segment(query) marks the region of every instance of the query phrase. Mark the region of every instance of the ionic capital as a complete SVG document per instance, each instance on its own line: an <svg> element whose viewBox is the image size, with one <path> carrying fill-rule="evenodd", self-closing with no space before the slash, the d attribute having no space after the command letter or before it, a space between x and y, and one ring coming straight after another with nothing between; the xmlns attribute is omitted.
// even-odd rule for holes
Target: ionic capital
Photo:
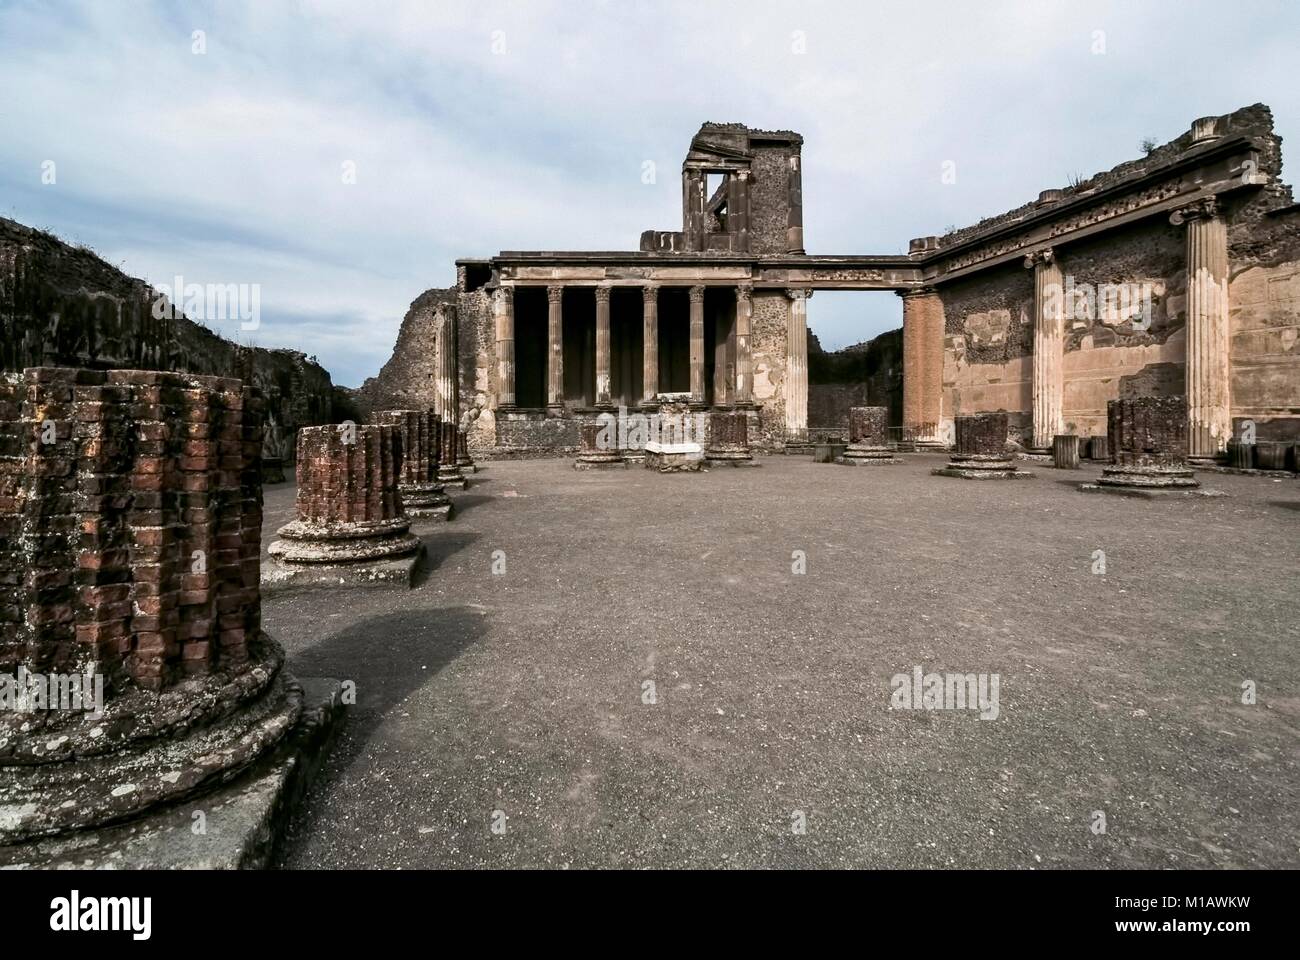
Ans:
<svg viewBox="0 0 1300 960"><path fill-rule="evenodd" d="M1219 215L1218 207L1216 198L1211 196L1200 199L1180 208L1175 209L1170 216L1170 223L1176 226L1196 221L1213 219Z"/></svg>
<svg viewBox="0 0 1300 960"><path fill-rule="evenodd" d="M1045 266L1050 265L1054 260L1054 250L1050 247L1045 247L1026 254L1023 264L1026 269L1031 269L1041 264Z"/></svg>

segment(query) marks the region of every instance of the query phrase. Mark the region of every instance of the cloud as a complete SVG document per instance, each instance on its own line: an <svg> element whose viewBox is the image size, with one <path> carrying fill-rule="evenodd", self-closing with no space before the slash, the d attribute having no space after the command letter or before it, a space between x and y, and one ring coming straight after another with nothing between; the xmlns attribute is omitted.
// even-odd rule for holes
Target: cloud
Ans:
<svg viewBox="0 0 1300 960"><path fill-rule="evenodd" d="M290 346L317 354L339 382L357 384L385 360L407 306L422 290L454 281L453 259L512 249L633 249L641 229L679 227L678 165L692 133L704 119L796 129L805 135L805 226L811 252L901 253L910 239L1001 212L1078 173L1089 174L1134 156L1141 137L1173 138L1198 116L1270 101L1283 136L1296 127L1297 93L1287 73L1300 13L1286 5L1254 17L1195 2L1138 5L677 2L258 3L227 1L184 5L17 2L0 7L0 88L6 95L0 173L6 215L88 244L132 274L163 284L177 273L200 282L261 284L264 346ZM856 342L902 322L896 297L813 298L809 320L829 348ZM57 184L40 184L40 164L56 161ZM1213 54L1202 57L1205 23L1215 23ZM957 164L956 185L938 179L945 159ZM640 182L645 160L657 164L657 183ZM195 31L202 30L207 52L192 53ZM1096 31L1104 31L1105 53L1094 53ZM355 168L355 183L344 183L344 163Z"/></svg>

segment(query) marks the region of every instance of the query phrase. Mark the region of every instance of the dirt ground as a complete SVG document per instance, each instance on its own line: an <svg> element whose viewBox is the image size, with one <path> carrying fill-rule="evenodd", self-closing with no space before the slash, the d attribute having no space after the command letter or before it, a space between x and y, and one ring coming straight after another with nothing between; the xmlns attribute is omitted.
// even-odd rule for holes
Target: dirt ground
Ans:
<svg viewBox="0 0 1300 960"><path fill-rule="evenodd" d="M284 867L1300 867L1300 826L1299 485L1293 480L1201 474L1225 499L1149 502L1077 492L1099 469L1066 472L1036 465L1034 480L978 483L929 475L942 457L915 455L901 465L851 469L794 457L760 457L758 468L669 476L644 471L576 472L569 461L490 462L460 494L452 523L416 527L430 550L426 576L412 591L347 588L266 600L264 626L286 646L294 673L354 681L358 699L280 854ZM916 669L998 677L996 719L975 709L891 709L895 676ZM265 538L292 516L292 488L268 487ZM1243 705L1243 684L1253 685L1257 702Z"/></svg>

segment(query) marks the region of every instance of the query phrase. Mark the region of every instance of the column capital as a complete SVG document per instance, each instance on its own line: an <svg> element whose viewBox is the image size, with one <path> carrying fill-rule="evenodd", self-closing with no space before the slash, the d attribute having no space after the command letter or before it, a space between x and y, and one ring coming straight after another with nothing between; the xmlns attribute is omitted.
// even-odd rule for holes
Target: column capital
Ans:
<svg viewBox="0 0 1300 960"><path fill-rule="evenodd" d="M502 285L495 290L494 298L499 305L513 305L514 294L514 290L513 286Z"/></svg>
<svg viewBox="0 0 1300 960"><path fill-rule="evenodd" d="M657 281L646 281L641 287L644 301L656 301L661 284Z"/></svg>
<svg viewBox="0 0 1300 960"><path fill-rule="evenodd" d="M1170 215L1170 223L1176 226L1195 221L1212 219L1218 217L1220 213L1216 197L1211 196L1202 198L1182 207L1173 210Z"/></svg>
<svg viewBox="0 0 1300 960"><path fill-rule="evenodd" d="M931 295L937 292L935 286L920 286L896 291L895 291L898 296L904 300L912 298Z"/></svg>
<svg viewBox="0 0 1300 960"><path fill-rule="evenodd" d="M703 285L696 285L689 288L689 297L691 302L695 303L703 301L705 288Z"/></svg>
<svg viewBox="0 0 1300 960"><path fill-rule="evenodd" d="M743 169L736 171L736 177L741 180L748 180L751 175L751 171L748 169Z"/></svg>
<svg viewBox="0 0 1300 960"><path fill-rule="evenodd" d="M564 285L559 284L547 285L547 295L549 303L560 303L563 297Z"/></svg>
<svg viewBox="0 0 1300 960"><path fill-rule="evenodd" d="M787 297L794 301L802 301L811 298L813 291L803 288L787 288L784 292Z"/></svg>
<svg viewBox="0 0 1300 960"><path fill-rule="evenodd" d="M612 287L606 284L602 284L595 287L595 298L597 303L608 303L610 299Z"/></svg>
<svg viewBox="0 0 1300 960"><path fill-rule="evenodd" d="M1031 269L1041 264L1045 266L1054 263L1054 250L1050 247L1045 247L1032 251L1026 254L1024 258L1023 264L1026 269Z"/></svg>
<svg viewBox="0 0 1300 960"><path fill-rule="evenodd" d="M751 300L753 292L753 284L738 284L736 288L737 301L747 303Z"/></svg>

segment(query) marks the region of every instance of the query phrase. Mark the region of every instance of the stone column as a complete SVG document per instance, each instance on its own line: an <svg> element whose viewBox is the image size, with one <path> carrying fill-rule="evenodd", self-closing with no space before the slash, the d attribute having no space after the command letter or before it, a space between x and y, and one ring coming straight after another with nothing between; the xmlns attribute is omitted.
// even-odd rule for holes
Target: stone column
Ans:
<svg viewBox="0 0 1300 960"><path fill-rule="evenodd" d="M705 232L706 180L703 171L695 169L683 169L683 210L684 242L685 250L697 252L703 249Z"/></svg>
<svg viewBox="0 0 1300 960"><path fill-rule="evenodd" d="M610 304L611 288L605 285L595 287L596 312L596 407L611 406L611 366Z"/></svg>
<svg viewBox="0 0 1300 960"><path fill-rule="evenodd" d="M563 336L562 302L564 289L563 285L549 285L547 289L548 301L548 359L547 363L548 385L547 406L550 413L555 416L562 416L564 411Z"/></svg>
<svg viewBox="0 0 1300 960"><path fill-rule="evenodd" d="M753 403L753 369L750 343L752 322L752 286L745 284L737 286L736 316L734 331L736 357L735 388L735 405L743 407Z"/></svg>
<svg viewBox="0 0 1300 960"><path fill-rule="evenodd" d="M450 519L452 505L439 480L441 435L441 419L431 410L389 410L376 413L376 423L393 425L400 435L402 452L398 489L407 516L440 520Z"/></svg>
<svg viewBox="0 0 1300 960"><path fill-rule="evenodd" d="M787 289L786 294L790 299L787 330L787 364L785 376L785 421L787 436L794 440L802 440L807 438L808 392L807 316L806 302L812 291L801 289Z"/></svg>
<svg viewBox="0 0 1300 960"><path fill-rule="evenodd" d="M937 475L979 480L1029 478L1034 474L1019 470L1012 455L1007 452L1008 430L1008 415L1004 412L955 417L955 441L954 450L946 467L931 471Z"/></svg>
<svg viewBox="0 0 1300 960"><path fill-rule="evenodd" d="M516 402L515 387L515 360L513 287L503 286L497 289L494 300L495 337L498 362L498 386L497 405L498 409L508 410L514 407ZM458 423L458 416L451 422Z"/></svg>
<svg viewBox="0 0 1300 960"><path fill-rule="evenodd" d="M456 305L444 303L436 307L436 325L437 385L435 411L443 421L456 425L459 420L458 320ZM504 406L504 400L499 396L497 405ZM513 404L513 385L511 385L510 403Z"/></svg>
<svg viewBox="0 0 1300 960"><path fill-rule="evenodd" d="M787 195L787 226L786 253L804 254L801 175L801 157L794 153L789 159L789 173Z"/></svg>
<svg viewBox="0 0 1300 960"><path fill-rule="evenodd" d="M1208 198L1175 211L1171 216L1172 224L1186 224L1186 360L1185 375L1188 418L1188 447L1191 458L1211 458L1225 450L1232 434L1230 408L1230 361L1227 228L1214 199Z"/></svg>
<svg viewBox="0 0 1300 960"><path fill-rule="evenodd" d="M1185 398L1180 396L1158 397L1147 396L1108 402L1108 444L1112 460L1097 483L1103 488L1194 488L1200 485L1187 461L1191 423Z"/></svg>
<svg viewBox="0 0 1300 960"><path fill-rule="evenodd" d="M728 213L735 244L733 251L746 253L750 251L749 229L750 189L750 170L740 170L735 173L736 184L733 203L729 209Z"/></svg>
<svg viewBox="0 0 1300 960"><path fill-rule="evenodd" d="M1024 261L1025 268L1034 270L1034 344L1032 376L1033 449L1040 451L1051 450L1055 436L1063 431L1064 345L1062 274L1051 249L1047 248L1028 255Z"/></svg>
<svg viewBox="0 0 1300 960"><path fill-rule="evenodd" d="M690 307L690 326L689 353L691 402L703 405L705 396L704 361L704 315L703 311L705 286L697 285L689 289Z"/></svg>
<svg viewBox="0 0 1300 960"><path fill-rule="evenodd" d="M884 407L851 407L849 413L849 444L841 457L837 458L836 463L848 465L896 464L904 461L894 457L888 445L888 409Z"/></svg>
<svg viewBox="0 0 1300 960"><path fill-rule="evenodd" d="M715 313L715 338L713 384L713 407L723 407L728 406L731 376L728 371L729 356L728 352L729 342L729 331L723 314L719 311Z"/></svg>
<svg viewBox="0 0 1300 960"><path fill-rule="evenodd" d="M944 327L942 301L934 288L922 287L899 292L903 305L904 357L903 421L905 437L922 447L943 446L939 433L942 410L943 347Z"/></svg>
<svg viewBox="0 0 1300 960"><path fill-rule="evenodd" d="M642 405L654 403L658 394L658 322L657 305L659 285L655 283L647 283L642 287L643 299L643 388Z"/></svg>

